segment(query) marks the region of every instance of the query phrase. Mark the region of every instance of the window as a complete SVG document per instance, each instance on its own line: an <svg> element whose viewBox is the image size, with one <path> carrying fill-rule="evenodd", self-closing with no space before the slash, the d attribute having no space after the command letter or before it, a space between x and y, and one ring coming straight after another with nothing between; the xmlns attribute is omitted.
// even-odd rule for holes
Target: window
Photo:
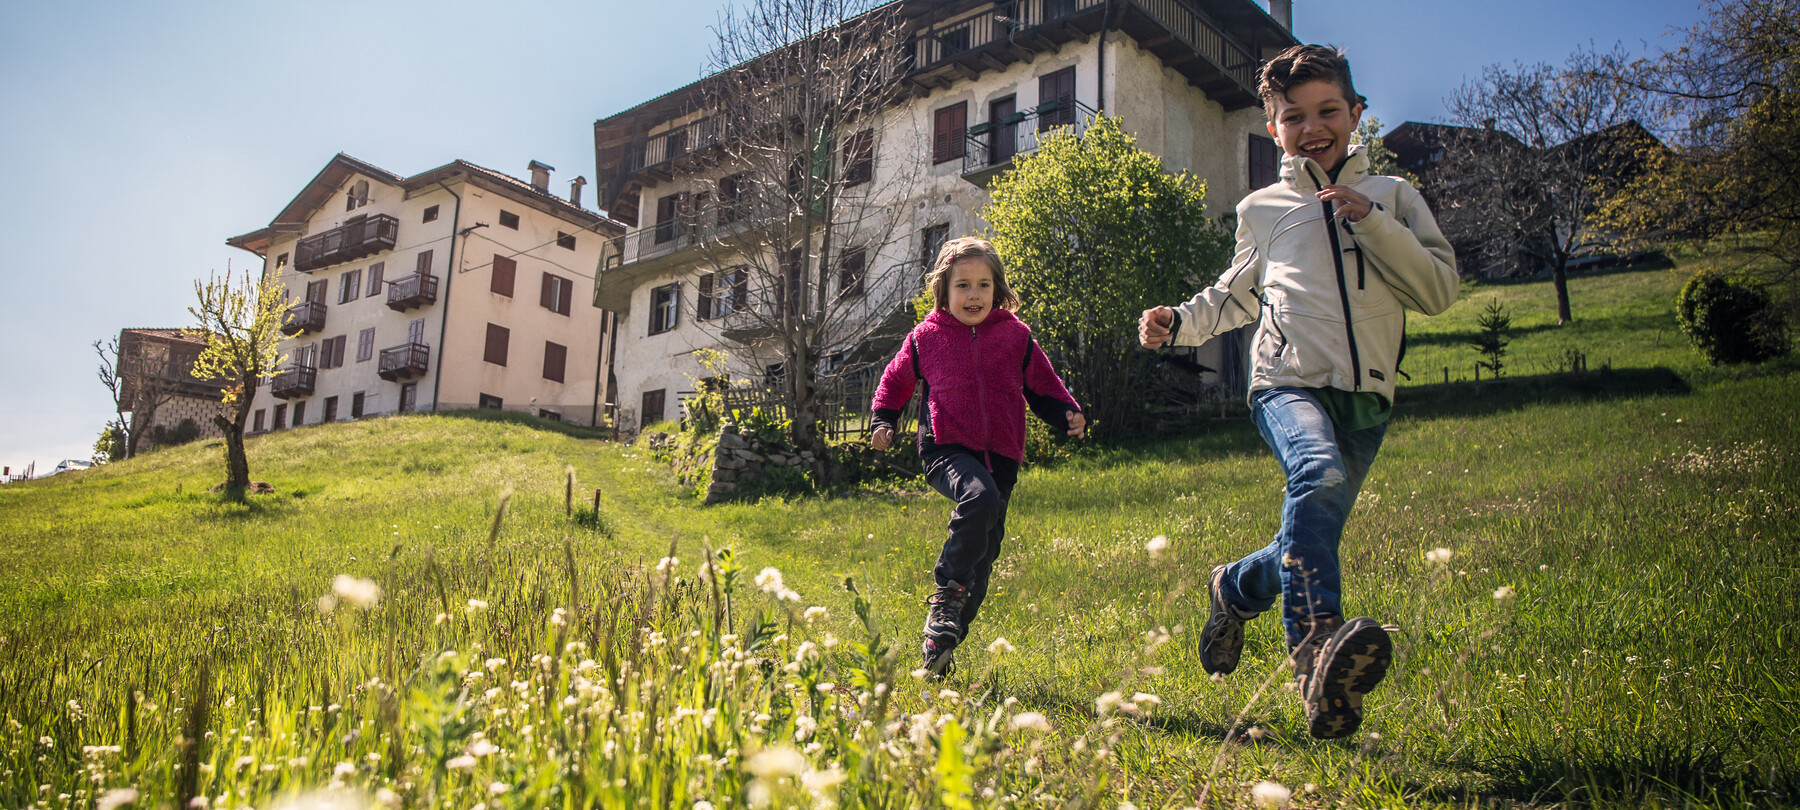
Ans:
<svg viewBox="0 0 1800 810"><path fill-rule="evenodd" d="M933 136L933 164L963 158L965 149L966 111L966 102L959 103L936 110L934 115Z"/></svg>
<svg viewBox="0 0 1800 810"><path fill-rule="evenodd" d="M501 210L499 214L499 224L503 227L515 230L519 230L520 222L519 216L515 213Z"/></svg>
<svg viewBox="0 0 1800 810"><path fill-rule="evenodd" d="M480 393L478 401L478 407L484 409L490 409L499 410L503 409L503 398L485 393Z"/></svg>
<svg viewBox="0 0 1800 810"><path fill-rule="evenodd" d="M1248 146L1248 183L1251 190L1260 189L1273 184L1278 180L1279 155L1276 143L1273 139L1257 135L1250 134Z"/></svg>
<svg viewBox="0 0 1800 810"><path fill-rule="evenodd" d="M859 248L842 253L839 264L839 295L850 297L864 295L864 281L866 265L866 249Z"/></svg>
<svg viewBox="0 0 1800 810"><path fill-rule="evenodd" d="M352 394L351 407L351 418L359 418L364 415L366 398L365 392L356 392Z"/></svg>
<svg viewBox="0 0 1800 810"><path fill-rule="evenodd" d="M329 338L322 342L320 357L320 367L326 369L337 368L343 366L347 335L340 335L335 337Z"/></svg>
<svg viewBox="0 0 1800 810"><path fill-rule="evenodd" d="M373 355L375 329L371 327L360 331L356 359L358 363L369 361Z"/></svg>
<svg viewBox="0 0 1800 810"><path fill-rule="evenodd" d="M510 337L510 329L490 323L486 327L484 358L486 362L502 366L507 365L508 346Z"/></svg>
<svg viewBox="0 0 1800 810"><path fill-rule="evenodd" d="M310 343L298 348L294 354L295 366L300 368L311 367L316 367L319 347L317 343Z"/></svg>
<svg viewBox="0 0 1800 810"><path fill-rule="evenodd" d="M659 198L657 205L657 215L654 237L655 244L662 244L675 240L679 229L679 219L685 208L685 193L676 193Z"/></svg>
<svg viewBox="0 0 1800 810"><path fill-rule="evenodd" d="M328 291L328 281L322 279L312 281L308 281L306 289L305 298L309 303L321 304L325 303L325 299Z"/></svg>
<svg viewBox="0 0 1800 810"><path fill-rule="evenodd" d="M287 404L279 404L274 406L273 411L273 416L272 429L277 430L286 428L287 408Z"/></svg>
<svg viewBox="0 0 1800 810"><path fill-rule="evenodd" d="M705 274L700 277L696 315L697 321L725 317L743 308L746 304L748 281L747 272L740 266L731 270Z"/></svg>
<svg viewBox="0 0 1800 810"><path fill-rule="evenodd" d="M424 344L424 319L420 318L409 322L408 331L408 342L416 344Z"/></svg>
<svg viewBox="0 0 1800 810"><path fill-rule="evenodd" d="M1017 143L1018 123L1023 117L1016 113L1016 96L1008 96L989 102L989 122L988 165L998 165L1009 160L1017 153Z"/></svg>
<svg viewBox="0 0 1800 810"><path fill-rule="evenodd" d="M540 292L540 305L556 314L569 315L573 284L572 280L548 273L543 273Z"/></svg>
<svg viewBox="0 0 1800 810"><path fill-rule="evenodd" d="M737 220L740 217L744 176L740 174L720 178L717 185L718 207L718 220L720 224L728 224Z"/></svg>
<svg viewBox="0 0 1800 810"><path fill-rule="evenodd" d="M333 396L324 398L323 412L321 420L322 423L328 423L336 420L338 405L338 397Z"/></svg>
<svg viewBox="0 0 1800 810"><path fill-rule="evenodd" d="M651 301L649 317L649 334L654 335L672 330L678 324L679 300L679 282L655 288L651 291Z"/></svg>
<svg viewBox="0 0 1800 810"><path fill-rule="evenodd" d="M361 279L361 269L347 271L339 277L340 285L338 304L344 304L357 299L361 293L362 288Z"/></svg>
<svg viewBox="0 0 1800 810"><path fill-rule="evenodd" d="M299 427L304 424L304 418L306 401L299 401L292 404L292 426Z"/></svg>
<svg viewBox="0 0 1800 810"><path fill-rule="evenodd" d="M645 391L642 396L642 407L640 417L640 426L647 426L656 422L662 421L666 388L649 391Z"/></svg>
<svg viewBox="0 0 1800 810"><path fill-rule="evenodd" d="M265 419L266 413L265 409L256 409L253 413L253 423L252 432L262 432L265 427Z"/></svg>
<svg viewBox="0 0 1800 810"><path fill-rule="evenodd" d="M557 412L544 409L539 409L537 415L541 418L551 421L558 422L562 421L561 415Z"/></svg>
<svg viewBox="0 0 1800 810"><path fill-rule="evenodd" d="M496 254L493 259L490 286L490 291L511 298L514 293L514 286L517 264L515 260Z"/></svg>
<svg viewBox="0 0 1800 810"><path fill-rule="evenodd" d="M873 130L864 130L857 133L846 141L844 148L844 183L851 187L870 182L873 175Z"/></svg>
<svg viewBox="0 0 1800 810"><path fill-rule="evenodd" d="M924 272L929 273L935 264L937 255L947 241L949 228L948 222L924 228L921 232L921 257L924 267Z"/></svg>
<svg viewBox="0 0 1800 810"><path fill-rule="evenodd" d="M402 413L408 413L416 411L417 383L408 382L401 385L399 400L398 411Z"/></svg>
<svg viewBox="0 0 1800 810"><path fill-rule="evenodd" d="M552 342L546 342L544 352L543 371L542 375L544 379L551 380L559 383L564 382L564 375L567 353L566 346Z"/></svg>
<svg viewBox="0 0 1800 810"><path fill-rule="evenodd" d="M1039 120L1038 131L1043 132L1055 126L1075 123L1075 67L1071 66L1050 74L1040 77L1038 116Z"/></svg>
<svg viewBox="0 0 1800 810"><path fill-rule="evenodd" d="M277 256L275 266L277 270L287 266L289 259L289 253L282 253Z"/></svg>
<svg viewBox="0 0 1800 810"><path fill-rule="evenodd" d="M556 243L559 247L570 250L576 250L576 238L574 235L559 231L557 233Z"/></svg>
<svg viewBox="0 0 1800 810"><path fill-rule="evenodd" d="M373 297L379 295L382 287L385 264L384 262L377 262L368 267L368 274L369 278L367 291L367 295Z"/></svg>
<svg viewBox="0 0 1800 810"><path fill-rule="evenodd" d="M418 254L416 262L416 273L420 275L429 275L432 269L433 250L425 250Z"/></svg>
<svg viewBox="0 0 1800 810"><path fill-rule="evenodd" d="M431 222L438 219L439 211L439 206L433 205L424 209L422 218L422 222Z"/></svg>
<svg viewBox="0 0 1800 810"><path fill-rule="evenodd" d="M369 195L369 182L365 179L358 179L350 188L347 195L347 204L346 211L354 210L368 203ZM296 416L296 425L300 422Z"/></svg>

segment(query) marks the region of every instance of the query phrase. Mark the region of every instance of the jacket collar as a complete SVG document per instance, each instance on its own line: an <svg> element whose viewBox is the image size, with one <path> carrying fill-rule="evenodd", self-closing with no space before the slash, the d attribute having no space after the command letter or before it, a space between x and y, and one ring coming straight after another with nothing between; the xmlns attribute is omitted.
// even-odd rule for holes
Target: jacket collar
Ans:
<svg viewBox="0 0 1800 810"><path fill-rule="evenodd" d="M926 322L931 323L943 328L969 328L946 310L937 309L927 316ZM983 330L1008 321L1017 321L1016 315L1010 311L998 308L994 308L977 328Z"/></svg>
<svg viewBox="0 0 1800 810"><path fill-rule="evenodd" d="M1281 162L1280 177L1290 186L1301 192L1316 192L1325 184L1330 182L1328 169L1312 159L1304 156L1285 156ZM1352 185L1367 176L1369 171L1369 160L1365 147L1359 143L1349 147L1346 160L1338 175L1337 184Z"/></svg>

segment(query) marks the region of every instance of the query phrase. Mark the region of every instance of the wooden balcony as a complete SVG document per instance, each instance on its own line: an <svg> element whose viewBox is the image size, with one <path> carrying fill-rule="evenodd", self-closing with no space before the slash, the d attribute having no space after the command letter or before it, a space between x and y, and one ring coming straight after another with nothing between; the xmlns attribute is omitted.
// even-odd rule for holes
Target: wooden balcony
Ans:
<svg viewBox="0 0 1800 810"><path fill-rule="evenodd" d="M403 312L410 309L434 304L437 298L439 279L434 275L416 273L390 283L388 291L387 306L394 310Z"/></svg>
<svg viewBox="0 0 1800 810"><path fill-rule="evenodd" d="M1010 167L1016 156L1036 151L1051 132L1067 126L1073 135L1080 136L1092 123L1097 111L1078 101L1065 103L1053 100L1040 105L1034 109L1021 111L999 121L984 122L969 127L963 162L963 178L985 189L994 176Z"/></svg>
<svg viewBox="0 0 1800 810"><path fill-rule="evenodd" d="M286 318L281 327L281 331L290 337L304 333L322 331L326 323L327 305L322 302L306 301L287 309Z"/></svg>
<svg viewBox="0 0 1800 810"><path fill-rule="evenodd" d="M319 234L302 239L297 243L293 267L298 271L306 272L340 263L352 261L395 247L397 234L397 218L386 215L374 215Z"/></svg>
<svg viewBox="0 0 1800 810"><path fill-rule="evenodd" d="M274 377L271 386L271 395L284 400L310 396L315 392L317 372L316 366L306 365L294 365Z"/></svg>
<svg viewBox="0 0 1800 810"><path fill-rule="evenodd" d="M429 363L430 346L423 343L409 343L385 349L379 353L378 366L378 376L388 381L403 381L422 376L426 373Z"/></svg>

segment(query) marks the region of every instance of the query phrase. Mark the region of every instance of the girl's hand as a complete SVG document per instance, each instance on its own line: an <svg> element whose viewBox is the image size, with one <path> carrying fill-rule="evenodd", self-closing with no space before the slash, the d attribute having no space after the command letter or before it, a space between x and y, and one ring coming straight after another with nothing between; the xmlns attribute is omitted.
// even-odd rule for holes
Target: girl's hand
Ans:
<svg viewBox="0 0 1800 810"><path fill-rule="evenodd" d="M1333 201L1335 205L1335 214L1340 218L1346 219L1351 222L1359 222L1373 210L1373 203L1368 197L1345 185L1334 184L1323 187L1316 195L1317 199Z"/></svg>
<svg viewBox="0 0 1800 810"><path fill-rule="evenodd" d="M875 429L871 438L871 446L878 451L884 451L888 449L894 437L894 430L884 426Z"/></svg>
<svg viewBox="0 0 1800 810"><path fill-rule="evenodd" d="M1085 427L1086 423L1085 416L1079 411L1070 410L1065 413L1069 427L1068 435L1078 438L1085 438Z"/></svg>

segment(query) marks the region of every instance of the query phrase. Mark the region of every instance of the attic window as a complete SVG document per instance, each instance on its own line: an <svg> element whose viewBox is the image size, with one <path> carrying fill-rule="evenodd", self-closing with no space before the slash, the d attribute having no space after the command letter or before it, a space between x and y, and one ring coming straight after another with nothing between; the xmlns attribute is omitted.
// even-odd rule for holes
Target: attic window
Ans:
<svg viewBox="0 0 1800 810"><path fill-rule="evenodd" d="M424 208L422 222L431 222L437 220L439 213L439 206L435 205Z"/></svg>
<svg viewBox="0 0 1800 810"><path fill-rule="evenodd" d="M572 250L576 249L576 236L559 231L557 234L557 245L562 248Z"/></svg>
<svg viewBox="0 0 1800 810"><path fill-rule="evenodd" d="M346 211L354 210L367 204L369 200L369 183L365 178L355 182L348 191Z"/></svg>
<svg viewBox="0 0 1800 810"><path fill-rule="evenodd" d="M519 215L503 210L499 214L499 224L503 227L515 230L519 229L520 223Z"/></svg>
<svg viewBox="0 0 1800 810"><path fill-rule="evenodd" d="M282 253L277 256L275 266L277 270L287 266L289 259L289 253Z"/></svg>

